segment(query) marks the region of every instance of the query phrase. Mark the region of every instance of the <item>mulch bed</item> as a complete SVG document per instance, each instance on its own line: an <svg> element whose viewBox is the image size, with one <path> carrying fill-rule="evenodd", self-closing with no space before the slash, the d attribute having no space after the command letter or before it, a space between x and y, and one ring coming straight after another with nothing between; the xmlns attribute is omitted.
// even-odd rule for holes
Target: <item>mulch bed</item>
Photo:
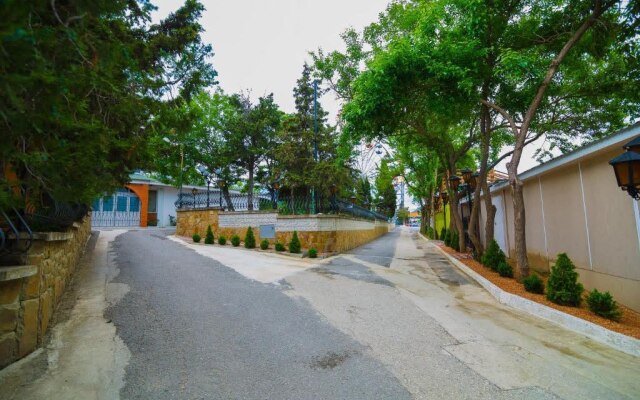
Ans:
<svg viewBox="0 0 640 400"><path fill-rule="evenodd" d="M559 305L546 299L545 295L531 293L526 291L523 285L515 279L502 277L497 273L486 267L474 260L470 254L457 252L441 243L434 242L443 250L503 290L519 296L536 302L601 326L610 330L629 336L640 339L640 313L634 311L618 303L618 305L622 313L620 321L612 321L592 313L588 308L586 304L586 299L582 302L580 307L572 307ZM541 277L545 282L546 286L546 277Z"/></svg>

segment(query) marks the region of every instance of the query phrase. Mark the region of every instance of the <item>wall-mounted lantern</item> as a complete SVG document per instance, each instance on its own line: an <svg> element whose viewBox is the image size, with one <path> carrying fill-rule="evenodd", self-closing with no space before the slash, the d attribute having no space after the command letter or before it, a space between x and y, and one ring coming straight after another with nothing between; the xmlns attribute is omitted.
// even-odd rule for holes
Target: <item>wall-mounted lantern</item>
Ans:
<svg viewBox="0 0 640 400"><path fill-rule="evenodd" d="M640 136L623 146L626 152L608 162L613 167L618 186L636 200L640 200Z"/></svg>

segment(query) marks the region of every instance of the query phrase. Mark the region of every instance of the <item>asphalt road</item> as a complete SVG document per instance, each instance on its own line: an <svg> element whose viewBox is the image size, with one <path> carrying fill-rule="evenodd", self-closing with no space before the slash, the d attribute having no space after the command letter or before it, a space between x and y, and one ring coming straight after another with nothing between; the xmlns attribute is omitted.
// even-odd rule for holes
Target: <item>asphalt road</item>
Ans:
<svg viewBox="0 0 640 400"><path fill-rule="evenodd" d="M237 248L199 245L171 236L172 231L151 229L134 231L110 230L96 234L65 297L46 347L0 372L0 400L133 399L475 399L637 399L640 392L640 360L527 314L502 305L476 283L451 265L433 242L427 242L410 229L398 229L366 245L325 260L299 259Z"/></svg>
<svg viewBox="0 0 640 400"><path fill-rule="evenodd" d="M109 309L106 315L116 326L117 332L131 352L121 396L126 399L410 399L409 393L380 362L368 355L365 347L333 327L302 299L286 296L287 286L260 283L248 279L216 262L165 238L157 232L138 231L124 234L115 239L114 249L120 274L114 281L129 285L130 291L117 305Z"/></svg>

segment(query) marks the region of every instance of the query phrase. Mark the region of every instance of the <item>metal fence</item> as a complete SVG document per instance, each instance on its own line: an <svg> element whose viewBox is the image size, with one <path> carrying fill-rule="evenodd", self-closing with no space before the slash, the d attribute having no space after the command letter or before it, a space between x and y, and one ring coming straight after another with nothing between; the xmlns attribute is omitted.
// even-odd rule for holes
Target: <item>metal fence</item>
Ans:
<svg viewBox="0 0 640 400"><path fill-rule="evenodd" d="M314 197L309 194L301 196L278 196L274 194L255 194L250 202L248 194L230 193L226 196L221 190L206 191L183 192L175 203L176 208L191 209L214 207L221 207L229 211L245 211L250 209L249 204L252 204L251 210L277 210L280 215L342 214L364 219L386 221L390 220L386 215L355 205L349 201L333 197L318 196Z"/></svg>
<svg viewBox="0 0 640 400"><path fill-rule="evenodd" d="M79 221L89 212L89 206L77 203L67 203L55 201L47 196L40 205L23 208L14 208L0 209L0 254L25 254L29 249L33 241L33 232L40 232L63 231L72 226L74 222Z"/></svg>
<svg viewBox="0 0 640 400"><path fill-rule="evenodd" d="M269 195L254 194L251 202L247 194L231 193L225 194L219 190L210 190L209 192L200 190L195 192L185 192L178 194L178 199L175 203L176 208L181 209L181 208L192 209L197 208L220 207L230 211L245 211L250 209L255 210L269 210L273 209L273 201ZM250 202L253 207L249 207Z"/></svg>

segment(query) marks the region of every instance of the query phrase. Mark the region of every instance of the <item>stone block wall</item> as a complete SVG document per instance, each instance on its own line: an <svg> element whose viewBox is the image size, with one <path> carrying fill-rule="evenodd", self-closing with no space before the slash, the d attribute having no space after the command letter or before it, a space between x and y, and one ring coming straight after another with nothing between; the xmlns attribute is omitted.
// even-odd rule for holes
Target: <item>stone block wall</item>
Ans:
<svg viewBox="0 0 640 400"><path fill-rule="evenodd" d="M392 226L386 222L357 219L339 215L293 215L283 216L271 211L222 212L218 209L200 209L198 210L182 210L178 212L178 217L176 234L182 236L191 236L196 229L202 236L206 231L207 225L211 225L216 239L222 234L229 240L234 234L243 239L249 226L253 228L257 245L260 241L260 225L275 225L276 239L269 239L271 245L277 241L287 245L296 230L303 249L315 248L321 253L343 252L359 246L387 233Z"/></svg>
<svg viewBox="0 0 640 400"><path fill-rule="evenodd" d="M177 209L177 218L176 235L191 237L194 233L198 233L204 238L208 226L211 225L213 231L218 232L218 215L221 209L216 207L215 208L197 209Z"/></svg>
<svg viewBox="0 0 640 400"><path fill-rule="evenodd" d="M0 267L0 368L27 355L42 344L49 327L53 313L62 296L66 286L69 282L88 241L91 229L91 218L87 216L82 222L78 223L67 232L34 233L34 241L27 257L27 265L8 267Z"/></svg>

